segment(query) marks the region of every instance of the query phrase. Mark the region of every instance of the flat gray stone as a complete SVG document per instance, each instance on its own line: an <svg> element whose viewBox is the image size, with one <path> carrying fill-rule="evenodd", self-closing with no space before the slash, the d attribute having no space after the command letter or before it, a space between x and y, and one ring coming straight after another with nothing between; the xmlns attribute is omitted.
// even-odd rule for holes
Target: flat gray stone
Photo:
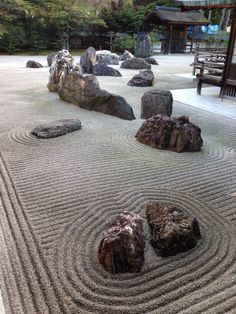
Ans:
<svg viewBox="0 0 236 314"><path fill-rule="evenodd" d="M36 138L41 138L45 139L50 138L61 136L74 131L81 129L81 124L80 120L76 119L63 119L55 121L54 121L50 123L39 125L34 128L31 132L32 135L38 137Z"/></svg>
<svg viewBox="0 0 236 314"><path fill-rule="evenodd" d="M131 58L126 61L122 62L120 67L122 68L131 69L137 69L141 70L142 69L146 69L150 70L151 69L151 65L147 63L144 59L140 58Z"/></svg>

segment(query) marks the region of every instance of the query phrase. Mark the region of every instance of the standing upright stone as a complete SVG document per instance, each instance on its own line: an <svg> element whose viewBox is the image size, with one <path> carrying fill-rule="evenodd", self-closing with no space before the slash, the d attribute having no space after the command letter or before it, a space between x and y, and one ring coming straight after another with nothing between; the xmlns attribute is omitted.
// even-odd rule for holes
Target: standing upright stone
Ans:
<svg viewBox="0 0 236 314"><path fill-rule="evenodd" d="M124 273L128 272L132 273L140 271L144 260L144 251L145 243L142 220L139 215L134 213L124 212L118 216L113 222L103 233L103 237L99 245L98 252L98 257L99 261L104 267L108 272L117 274L118 273Z"/></svg>
<svg viewBox="0 0 236 314"><path fill-rule="evenodd" d="M58 91L63 76L67 75L69 72L74 66L74 60L72 56L69 52L68 50L60 50L54 57L49 71L50 73L49 82L47 86L50 92L54 92Z"/></svg>
<svg viewBox="0 0 236 314"><path fill-rule="evenodd" d="M152 54L152 46L151 42L150 37L146 32L139 32L137 35L136 43L135 48L135 56L138 57L143 58L150 57Z"/></svg>
<svg viewBox="0 0 236 314"><path fill-rule="evenodd" d="M95 65L96 61L96 51L93 47L89 47L84 54L81 55L80 62L81 68L83 73L93 74L93 66Z"/></svg>

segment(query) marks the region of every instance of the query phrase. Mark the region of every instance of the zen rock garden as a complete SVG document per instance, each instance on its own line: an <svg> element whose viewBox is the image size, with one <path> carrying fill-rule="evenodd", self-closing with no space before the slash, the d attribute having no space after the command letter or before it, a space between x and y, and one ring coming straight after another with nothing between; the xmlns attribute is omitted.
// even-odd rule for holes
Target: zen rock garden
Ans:
<svg viewBox="0 0 236 314"><path fill-rule="evenodd" d="M140 271L144 261L145 237L144 232L142 219L138 214L125 212L116 217L116 218L104 231L98 249L98 259L102 266L109 272L113 274L130 272L131 273ZM147 221L150 227L151 237L151 244L158 254L163 257L174 255L178 253L187 251L195 247L201 236L199 224L196 218L190 216L183 212L180 208L157 202L149 202L146 206L146 213Z"/></svg>

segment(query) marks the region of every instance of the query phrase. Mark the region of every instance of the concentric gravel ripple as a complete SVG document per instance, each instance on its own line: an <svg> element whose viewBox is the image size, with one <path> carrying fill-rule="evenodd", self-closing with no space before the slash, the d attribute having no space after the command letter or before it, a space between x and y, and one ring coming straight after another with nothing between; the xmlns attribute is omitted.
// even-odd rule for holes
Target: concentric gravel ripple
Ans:
<svg viewBox="0 0 236 314"><path fill-rule="evenodd" d="M91 205L88 209L86 214L81 217L71 225L60 239L54 261L57 266L57 274L62 286L66 288L66 295L77 303L82 304L86 310L91 310L95 304L100 313L138 313L142 307L142 313L148 313L158 308L171 308L171 304L175 299L176 290L178 290L178 298L188 299L188 294L201 292L201 288L209 282L217 289L222 274L228 271L234 262L234 256L236 247L227 227L228 223L223 219L215 215L214 211L201 201L187 195L168 190L161 190L153 191L142 189L144 190L126 192L125 197L120 200L113 200L106 205L100 203ZM111 275L105 272L96 258L98 245L101 238L101 233L117 214L125 209L129 211L135 211L144 217L144 208L147 201L152 199L167 202L178 205L187 212L196 216L199 220L203 237L198 246L189 252L170 258L161 258L156 256L147 241L145 257L145 265L140 274ZM213 289L207 293L212 296ZM178 310L181 310L181 304L178 304ZM148 229L146 225L146 235ZM190 284L194 281L194 285Z"/></svg>

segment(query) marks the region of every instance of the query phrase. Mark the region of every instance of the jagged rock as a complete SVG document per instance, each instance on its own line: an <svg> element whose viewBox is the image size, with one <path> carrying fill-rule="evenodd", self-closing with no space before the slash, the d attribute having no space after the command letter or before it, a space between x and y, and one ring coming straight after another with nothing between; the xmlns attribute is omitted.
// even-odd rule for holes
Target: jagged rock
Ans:
<svg viewBox="0 0 236 314"><path fill-rule="evenodd" d="M42 138L44 139L51 138L61 136L74 131L81 129L81 124L80 120L76 119L63 119L55 121L54 121L50 123L39 125L34 128L30 133L38 138Z"/></svg>
<svg viewBox="0 0 236 314"><path fill-rule="evenodd" d="M93 70L93 74L97 76L113 76L120 77L122 76L120 72L117 70L111 67L110 67L103 63L98 63L94 65Z"/></svg>
<svg viewBox="0 0 236 314"><path fill-rule="evenodd" d="M154 59L156 58L151 57L147 57L144 59L148 64L157 65L158 65L158 62Z"/></svg>
<svg viewBox="0 0 236 314"><path fill-rule="evenodd" d="M144 260L144 250L145 244L142 221L139 215L132 213L124 212L118 216L112 224L104 231L103 236L98 249L98 257L99 261L108 272L117 274L118 273L124 273L128 272L132 273L140 271Z"/></svg>
<svg viewBox="0 0 236 314"><path fill-rule="evenodd" d="M85 109L92 110L100 112L121 118L127 120L131 120L135 119L132 108L126 101L123 97L110 93L104 90L100 89L98 81L94 75L83 75L76 71L72 71L64 78L62 82L61 87L58 92L60 98L66 101L77 105Z"/></svg>
<svg viewBox="0 0 236 314"><path fill-rule="evenodd" d="M124 51L124 52L119 58L120 61L126 61L135 57L132 53L127 50Z"/></svg>
<svg viewBox="0 0 236 314"><path fill-rule="evenodd" d="M150 70L143 70L139 72L139 74L134 75L132 79L127 83L127 85L134 86L144 87L151 86L153 85L154 77L154 75L152 71Z"/></svg>
<svg viewBox="0 0 236 314"><path fill-rule="evenodd" d="M47 57L47 63L49 67L52 65L54 59L57 54L58 53L50 53Z"/></svg>
<svg viewBox="0 0 236 314"><path fill-rule="evenodd" d="M40 63L33 60L29 60L28 62L27 60L26 67L31 68L41 68L44 66L40 64Z"/></svg>
<svg viewBox="0 0 236 314"><path fill-rule="evenodd" d="M150 146L154 148L162 149L166 149L178 152L189 151L199 151L203 143L201 136L201 129L197 126L192 123L190 123L188 117L184 116L176 117L170 117L162 115L156 115L151 118L147 119L142 125L135 136L138 141L142 143Z"/></svg>
<svg viewBox="0 0 236 314"><path fill-rule="evenodd" d="M54 56L52 65L51 66L49 72L50 72L49 83L47 84L47 88L48 88L50 92L56 92L59 88L60 83L63 77L68 74L68 73L74 66L74 60L72 56L70 54L68 50L63 50L61 51L60 51Z"/></svg>
<svg viewBox="0 0 236 314"><path fill-rule="evenodd" d="M189 250L195 246L197 242L201 237L200 229L199 224L196 218L191 217L186 214L180 209L174 206L171 206L157 202L149 202L146 207L146 213L148 222L151 229L151 244L157 251L161 256L168 256L172 255Z"/></svg>
<svg viewBox="0 0 236 314"><path fill-rule="evenodd" d="M97 62L102 62L108 65L119 65L119 57L118 55L107 50L101 50L96 52L96 58Z"/></svg>
<svg viewBox="0 0 236 314"><path fill-rule="evenodd" d="M80 59L80 63L83 74L84 73L92 74L93 70L93 66L95 65L96 61L96 51L93 47L89 47L84 54L81 55Z"/></svg>
<svg viewBox="0 0 236 314"><path fill-rule="evenodd" d="M139 32L138 34L137 32L137 37L135 47L135 56L138 57L142 58L149 57L152 55L152 46L151 42L150 37L146 32Z"/></svg>
<svg viewBox="0 0 236 314"><path fill-rule="evenodd" d="M173 100L172 94L170 91L160 90L153 90L145 93L144 94L141 99L141 118L146 119L147 119L157 114L161 114L169 116L171 116L172 112Z"/></svg>
<svg viewBox="0 0 236 314"><path fill-rule="evenodd" d="M120 67L122 68L131 69L146 69L150 70L151 69L151 65L147 63L144 59L140 58L134 58L130 59L126 61L122 62Z"/></svg>

